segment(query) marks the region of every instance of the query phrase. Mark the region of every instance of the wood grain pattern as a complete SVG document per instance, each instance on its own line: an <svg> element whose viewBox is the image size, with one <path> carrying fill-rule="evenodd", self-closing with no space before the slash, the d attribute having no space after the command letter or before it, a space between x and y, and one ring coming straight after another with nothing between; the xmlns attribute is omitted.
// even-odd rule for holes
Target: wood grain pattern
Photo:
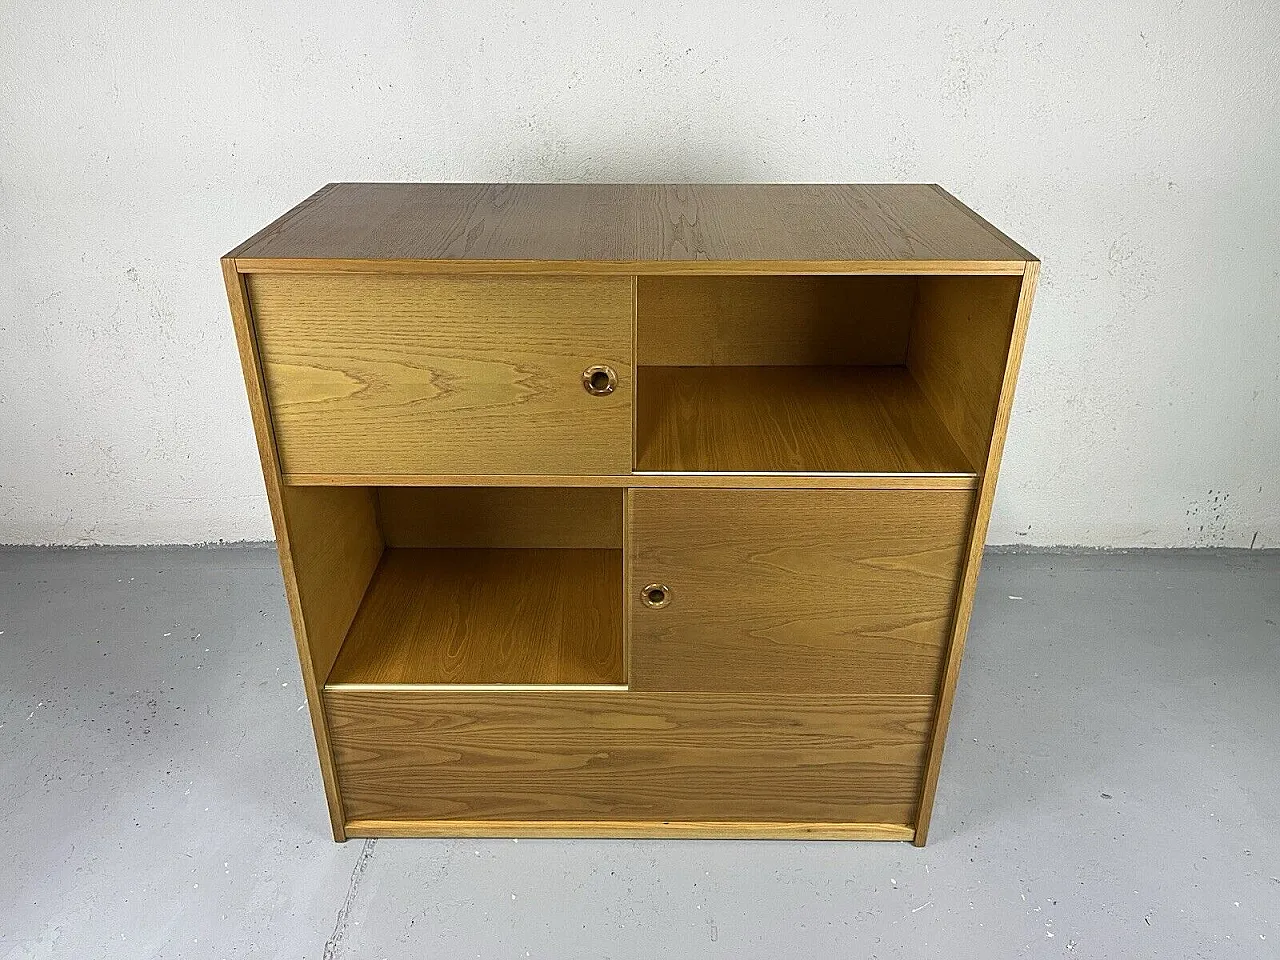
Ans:
<svg viewBox="0 0 1280 960"><path fill-rule="evenodd" d="M977 499L973 524L968 543L952 632L937 700L937 708L921 792L920 815L914 842L921 847L926 843L948 727L965 646L985 540L995 494L999 468L1010 419L1014 394L1039 272L1039 262L1030 263L1021 286L1009 350L1007 355L993 433Z"/></svg>
<svg viewBox="0 0 1280 960"><path fill-rule="evenodd" d="M322 685L330 671L382 556L383 542L379 532L373 490L361 487L286 487L281 487L281 508L290 533L292 568L306 629L307 645L317 682Z"/></svg>
<svg viewBox="0 0 1280 960"><path fill-rule="evenodd" d="M978 488L976 474L863 473L851 474L803 472L789 473L733 473L709 471L701 473L673 473L649 472L634 474L587 477L556 475L540 475L535 478L525 475L369 474L286 474L285 483L302 486L358 485L384 487L465 487L473 488L526 487L535 480L539 485L557 488L605 487L732 488L784 487L810 489L913 489L970 490Z"/></svg>
<svg viewBox="0 0 1280 960"><path fill-rule="evenodd" d="M470 260L279 258L236 259L237 268L244 274L273 274L398 275L500 275L516 277L541 276L700 276L705 275L768 276L860 275L917 276L926 271L930 275L1021 276L1026 268L1025 260L885 260L881 259L809 261L785 260L673 260L669 261L541 260L500 261Z"/></svg>
<svg viewBox="0 0 1280 960"><path fill-rule="evenodd" d="M1038 260L1035 256L1019 244L1012 240L1000 230L963 202L936 183L929 185L934 191L953 205L962 213L988 232L1000 242L1007 245L1019 258L1028 262Z"/></svg>
<svg viewBox="0 0 1280 960"><path fill-rule="evenodd" d="M335 836L728 836L926 838L1039 262L937 185L492 185L331 184L237 248L223 264ZM586 394L580 371L595 362L616 367L621 385L608 399ZM639 603L639 587L652 580L672 588L672 603L657 611Z"/></svg>
<svg viewBox="0 0 1280 960"><path fill-rule="evenodd" d="M438 473L569 474L624 473L630 469L632 283L629 278L377 277L253 275L249 285L279 455L284 473ZM613 394L596 398L583 390L582 371L593 364L608 364L616 370L620 384Z"/></svg>
<svg viewBox="0 0 1280 960"><path fill-rule="evenodd" d="M393 549L386 551L327 683L330 687L347 684L451 684L494 685L623 684L624 678L621 599L618 592L622 562L620 550L566 549Z"/></svg>
<svg viewBox="0 0 1280 960"><path fill-rule="evenodd" d="M534 548L622 548L623 492L619 489L588 487L384 487L377 490L380 525L385 542L389 547Z"/></svg>
<svg viewBox="0 0 1280 960"><path fill-rule="evenodd" d="M343 808L319 689L325 676L317 673L309 642L306 617L295 571L293 541L282 498L283 485L262 375L261 365L245 277L237 272L233 262L225 259L221 265L252 419L274 528L284 584L317 751L333 835L336 841L345 840Z"/></svg>
<svg viewBox="0 0 1280 960"><path fill-rule="evenodd" d="M297 217L309 208L320 202L340 184L330 182L295 205L252 236L239 244L221 258L224 264L230 263L235 268L235 258L247 249L268 237L277 235L288 221Z"/></svg>
<svg viewBox="0 0 1280 960"><path fill-rule="evenodd" d="M974 467L985 466L1004 380L1021 284L1021 278L921 277L919 285L907 364L917 384Z"/></svg>
<svg viewBox="0 0 1280 960"><path fill-rule="evenodd" d="M635 490L629 498L626 601L631 645L630 685L633 690L756 693L935 694L950 629L972 499L969 494L901 491ZM655 610L640 602L644 586L658 582L670 588L671 601Z"/></svg>
<svg viewBox="0 0 1280 960"><path fill-rule="evenodd" d="M814 697L644 694L625 691L550 693L351 692L330 688L325 693L348 820L726 822L913 823L932 697Z"/></svg>
<svg viewBox="0 0 1280 960"><path fill-rule="evenodd" d="M648 263L667 273L677 266L724 273L724 264L761 264L760 272L780 272L779 265L837 266L910 263L915 273L951 263L979 269L1021 270L1027 252L929 184L862 185L372 184L347 183L331 185L233 251L240 269L277 268L289 260L328 261L341 270L342 261L358 261L360 271L382 260L428 268L434 265L479 264L502 271L575 262L596 263L625 275Z"/></svg>
<svg viewBox="0 0 1280 960"><path fill-rule="evenodd" d="M636 446L638 471L791 472L947 473L972 474L973 469L906 369L901 367L639 367L637 373Z"/></svg>
<svg viewBox="0 0 1280 960"><path fill-rule="evenodd" d="M866 823L711 821L609 820L394 820L361 819L346 822L347 837L387 838L591 838L648 839L652 838L908 841L914 838L914 828L904 824Z"/></svg>
<svg viewBox="0 0 1280 960"><path fill-rule="evenodd" d="M693 276L689 277L640 277L637 287L637 364L663 366L905 364L916 284L915 277L871 276L812 277L744 276Z"/></svg>

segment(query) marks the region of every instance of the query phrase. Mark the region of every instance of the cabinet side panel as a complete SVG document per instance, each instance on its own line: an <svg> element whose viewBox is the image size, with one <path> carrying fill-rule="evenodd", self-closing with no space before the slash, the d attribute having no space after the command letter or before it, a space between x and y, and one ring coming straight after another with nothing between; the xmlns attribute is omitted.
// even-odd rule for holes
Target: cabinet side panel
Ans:
<svg viewBox="0 0 1280 960"><path fill-rule="evenodd" d="M252 420L254 427L301 668L333 832L336 840L345 840L343 810L314 662L309 643L296 574L289 526L282 498L283 485L263 382L261 366L246 285L233 259L223 259L222 266Z"/></svg>
<svg viewBox="0 0 1280 960"><path fill-rule="evenodd" d="M289 534L294 573L305 623L308 649L317 683L323 686L381 557L383 545L379 532L373 488L361 487L285 487L281 488L282 508Z"/></svg>
<svg viewBox="0 0 1280 960"><path fill-rule="evenodd" d="M913 377L976 471L981 472L987 461L1000 400L1019 301L1020 277L935 277L920 277L907 363Z"/></svg>
<svg viewBox="0 0 1280 960"><path fill-rule="evenodd" d="M1029 318L1040 266L1038 261L1028 262L1020 287L1010 344L995 416L989 452L982 464L982 478L960 588L953 628L944 668L926 766L916 827L915 844L922 847L926 842L942 756L962 658L997 480Z"/></svg>

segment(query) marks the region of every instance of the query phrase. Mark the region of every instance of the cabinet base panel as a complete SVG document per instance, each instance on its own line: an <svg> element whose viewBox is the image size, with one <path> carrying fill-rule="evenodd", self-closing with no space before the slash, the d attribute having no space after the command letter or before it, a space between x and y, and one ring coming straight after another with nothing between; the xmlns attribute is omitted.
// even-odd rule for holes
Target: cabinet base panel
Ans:
<svg viewBox="0 0 1280 960"><path fill-rule="evenodd" d="M913 841L916 830L910 825L875 823L692 821L597 821L463 820L455 821L366 819L347 821L345 829L347 838L493 838L638 839L661 838L722 839L863 840Z"/></svg>

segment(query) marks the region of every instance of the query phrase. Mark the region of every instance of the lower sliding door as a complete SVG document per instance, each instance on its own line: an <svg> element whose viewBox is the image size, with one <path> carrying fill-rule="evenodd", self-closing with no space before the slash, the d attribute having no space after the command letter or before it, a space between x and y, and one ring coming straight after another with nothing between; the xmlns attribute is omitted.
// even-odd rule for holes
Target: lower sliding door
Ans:
<svg viewBox="0 0 1280 960"><path fill-rule="evenodd" d="M932 698L873 696L800 697L717 694L652 694L621 690L519 690L361 689L332 687L325 691L325 704L349 835L674 835L860 835L891 839L910 839L932 711Z"/></svg>
<svg viewBox="0 0 1280 960"><path fill-rule="evenodd" d="M630 645L630 686L633 691L687 691L747 693L935 695L948 639L973 495L968 491L940 490L637 489L630 492L625 561Z"/></svg>

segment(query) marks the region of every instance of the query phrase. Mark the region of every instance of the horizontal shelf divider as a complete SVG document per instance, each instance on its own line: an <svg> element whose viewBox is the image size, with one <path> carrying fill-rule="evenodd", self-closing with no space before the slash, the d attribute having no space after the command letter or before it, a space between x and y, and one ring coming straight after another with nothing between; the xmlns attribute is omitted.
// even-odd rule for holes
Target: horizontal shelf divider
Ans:
<svg viewBox="0 0 1280 960"><path fill-rule="evenodd" d="M417 691L502 693L559 692L626 692L630 688L625 684L531 684L509 683L365 683L340 682L325 684L325 691L348 692L413 692Z"/></svg>
<svg viewBox="0 0 1280 960"><path fill-rule="evenodd" d="M808 488L971 490L977 487L979 476L974 473L804 473L792 472L764 473L651 471L622 475L587 476L537 475L422 475L390 474L283 474L283 481L290 486L408 486L489 487L619 487Z"/></svg>

